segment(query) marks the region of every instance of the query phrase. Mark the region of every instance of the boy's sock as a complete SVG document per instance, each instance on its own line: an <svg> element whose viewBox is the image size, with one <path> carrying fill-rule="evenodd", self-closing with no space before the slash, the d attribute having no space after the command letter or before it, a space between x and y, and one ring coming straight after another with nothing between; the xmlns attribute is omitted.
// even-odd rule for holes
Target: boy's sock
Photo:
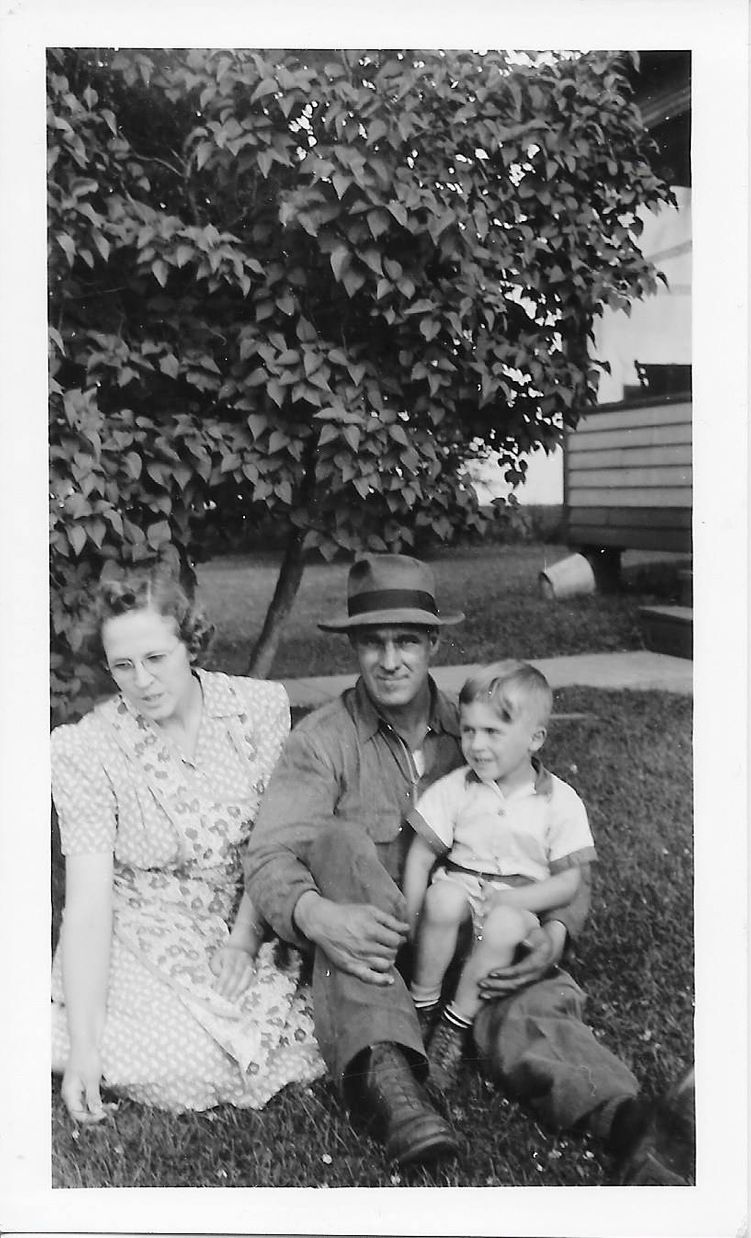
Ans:
<svg viewBox="0 0 751 1238"><path fill-rule="evenodd" d="M443 1018L454 1027L466 1031L473 1026L473 1018L467 1016L457 1009L452 1002L444 1011Z"/></svg>
<svg viewBox="0 0 751 1238"><path fill-rule="evenodd" d="M417 1009L432 1007L436 1006L440 999L441 993L441 989L440 985L427 986L421 985L413 981L410 986L410 994L414 1004Z"/></svg>
<svg viewBox="0 0 751 1238"><path fill-rule="evenodd" d="M422 1036L426 1043L429 1038L434 1026L439 1008L440 992L440 987L432 987L422 986L413 982L410 987L410 991L415 1007Z"/></svg>

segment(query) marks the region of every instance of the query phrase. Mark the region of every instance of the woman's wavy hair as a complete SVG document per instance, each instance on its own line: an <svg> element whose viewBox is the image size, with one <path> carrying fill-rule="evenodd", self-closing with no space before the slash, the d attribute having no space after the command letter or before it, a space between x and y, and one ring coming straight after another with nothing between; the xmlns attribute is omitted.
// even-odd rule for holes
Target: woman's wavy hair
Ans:
<svg viewBox="0 0 751 1238"><path fill-rule="evenodd" d="M135 611L150 609L163 617L175 620L178 638L184 643L192 661L197 661L206 653L214 632L214 625L208 621L196 603L190 599L180 582L163 565L149 568L125 569L121 575L100 580L94 589L87 625L87 634L99 655L103 657L101 634L104 623L113 618Z"/></svg>

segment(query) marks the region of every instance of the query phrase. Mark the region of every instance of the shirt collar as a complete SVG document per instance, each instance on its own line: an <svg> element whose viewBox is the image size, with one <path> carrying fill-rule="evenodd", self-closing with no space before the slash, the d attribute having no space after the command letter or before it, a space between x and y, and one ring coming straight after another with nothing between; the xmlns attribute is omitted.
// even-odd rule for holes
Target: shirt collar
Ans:
<svg viewBox="0 0 751 1238"><path fill-rule="evenodd" d="M429 676L430 704L428 714L428 724L429 730L446 733L458 739L460 734L457 709L438 689L433 678ZM385 721L370 697L361 676L355 686L351 701L350 711L364 739L372 738Z"/></svg>
<svg viewBox="0 0 751 1238"><path fill-rule="evenodd" d="M535 776L533 789L535 794L539 794L549 799L553 793L553 782L551 773L547 770L537 756L532 756L531 761ZM467 784L472 782L479 783L483 782L472 768L468 766L465 778Z"/></svg>
<svg viewBox="0 0 751 1238"><path fill-rule="evenodd" d="M220 672L209 672L199 668L193 668L200 682L203 696L203 709L206 716L217 717L237 716L243 712L243 707L232 686L230 677ZM149 721L122 693L120 698L128 712L134 718Z"/></svg>
<svg viewBox="0 0 751 1238"><path fill-rule="evenodd" d="M230 677L222 673L210 672L196 667L195 671L200 681L203 694L203 705L205 713L212 717L224 717L237 715L243 712L243 707L232 685Z"/></svg>

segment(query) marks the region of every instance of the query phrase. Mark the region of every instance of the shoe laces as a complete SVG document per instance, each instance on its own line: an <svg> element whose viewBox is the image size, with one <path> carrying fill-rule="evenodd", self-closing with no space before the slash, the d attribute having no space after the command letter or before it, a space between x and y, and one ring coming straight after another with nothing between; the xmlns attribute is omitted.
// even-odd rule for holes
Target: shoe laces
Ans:
<svg viewBox="0 0 751 1238"><path fill-rule="evenodd" d="M398 1047L384 1041L372 1046L368 1075L382 1091L385 1084L389 1090L389 1098L392 1103L419 1106L422 1102L421 1090L403 1053Z"/></svg>
<svg viewBox="0 0 751 1238"><path fill-rule="evenodd" d="M448 1021L442 1020L436 1029L433 1035L430 1046L430 1059L434 1065L444 1070L451 1070L462 1058L465 1039L466 1035L463 1029L452 1026Z"/></svg>

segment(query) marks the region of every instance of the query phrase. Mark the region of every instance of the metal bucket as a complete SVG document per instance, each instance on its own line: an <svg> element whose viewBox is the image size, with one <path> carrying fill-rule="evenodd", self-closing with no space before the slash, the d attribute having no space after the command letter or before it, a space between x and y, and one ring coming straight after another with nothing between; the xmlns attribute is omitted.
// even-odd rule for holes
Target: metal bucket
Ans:
<svg viewBox="0 0 751 1238"><path fill-rule="evenodd" d="M596 587L595 576L589 560L582 554L573 554L540 572L538 580L540 594L547 599L559 599L579 595L594 594Z"/></svg>

